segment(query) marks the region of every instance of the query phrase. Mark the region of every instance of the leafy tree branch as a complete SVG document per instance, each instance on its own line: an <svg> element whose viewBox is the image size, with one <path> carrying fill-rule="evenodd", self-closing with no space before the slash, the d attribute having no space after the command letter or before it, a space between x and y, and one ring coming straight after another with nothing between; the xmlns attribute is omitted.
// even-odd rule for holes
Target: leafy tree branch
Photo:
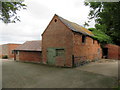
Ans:
<svg viewBox="0 0 120 90"><path fill-rule="evenodd" d="M26 5L22 2L0 2L1 7L0 14L0 21L1 19L4 23L8 24L6 23L17 23L15 22L20 21L20 16L17 15L17 11L20 11L22 9L26 9Z"/></svg>

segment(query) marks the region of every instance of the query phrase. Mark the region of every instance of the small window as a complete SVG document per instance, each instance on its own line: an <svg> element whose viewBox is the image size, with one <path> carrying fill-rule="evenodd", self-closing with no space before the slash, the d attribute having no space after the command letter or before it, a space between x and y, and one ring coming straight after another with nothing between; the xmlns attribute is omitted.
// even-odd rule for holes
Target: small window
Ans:
<svg viewBox="0 0 120 90"><path fill-rule="evenodd" d="M56 56L64 56L64 49L56 49Z"/></svg>
<svg viewBox="0 0 120 90"><path fill-rule="evenodd" d="M14 50L13 49L11 53L14 54Z"/></svg>
<svg viewBox="0 0 120 90"><path fill-rule="evenodd" d="M56 22L57 22L57 19L53 20Z"/></svg>
<svg viewBox="0 0 120 90"><path fill-rule="evenodd" d="M82 35L82 43L85 43L86 39L86 36L84 35Z"/></svg>

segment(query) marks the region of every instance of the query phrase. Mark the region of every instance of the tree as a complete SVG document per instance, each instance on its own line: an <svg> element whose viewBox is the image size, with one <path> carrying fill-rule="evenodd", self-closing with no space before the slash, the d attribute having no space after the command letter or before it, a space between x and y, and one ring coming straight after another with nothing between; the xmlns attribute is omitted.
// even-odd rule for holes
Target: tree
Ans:
<svg viewBox="0 0 120 90"><path fill-rule="evenodd" d="M111 37L106 34L102 31L101 30L101 26L100 28L96 26L95 28L91 28L87 29L89 30L96 36L92 36L93 38L97 40L102 44L104 45L105 44L109 43L113 43Z"/></svg>
<svg viewBox="0 0 120 90"><path fill-rule="evenodd" d="M120 45L120 30L119 32L120 28L120 24L119 26L120 21L119 16L120 18L120 2L88 2L90 3L85 2L85 5L90 7L89 17L89 21L90 20L94 18L96 23L96 30L99 26L99 30L103 31L104 33L111 37L115 44L116 44Z"/></svg>
<svg viewBox="0 0 120 90"><path fill-rule="evenodd" d="M20 11L22 9L26 9L26 5L22 2L1 2L0 0L1 7L2 5L0 12L0 20L1 20L5 23L15 23L16 21L20 21L20 17L17 15L17 11Z"/></svg>

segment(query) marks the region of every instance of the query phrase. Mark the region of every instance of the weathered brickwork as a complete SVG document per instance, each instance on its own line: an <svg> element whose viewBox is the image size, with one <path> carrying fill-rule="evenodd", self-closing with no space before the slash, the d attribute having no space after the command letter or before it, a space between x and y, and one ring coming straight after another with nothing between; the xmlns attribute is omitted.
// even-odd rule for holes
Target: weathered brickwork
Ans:
<svg viewBox="0 0 120 90"><path fill-rule="evenodd" d="M13 50L19 46L21 44L3 44L2 46L1 44L1 49L2 47L1 51L2 49L1 54L2 54L1 57L6 55L7 56L9 57L7 58L11 58L9 59L14 58L14 55L12 51Z"/></svg>
<svg viewBox="0 0 120 90"><path fill-rule="evenodd" d="M37 51L39 52L35 51L17 51L19 52L15 55L15 59L18 61L29 62L41 62L42 58L41 52Z"/></svg>
<svg viewBox="0 0 120 90"><path fill-rule="evenodd" d="M42 61L42 57L41 44L41 40L35 40L33 41L27 41L20 46L14 50L14 60L26 62L41 62Z"/></svg>
<svg viewBox="0 0 120 90"><path fill-rule="evenodd" d="M61 63L64 62L60 59L62 58L56 57L57 59L56 65L62 66L66 66L71 67L72 65L72 56L73 48L72 50L73 46L73 42L72 44L73 40L71 39L73 39L73 35L72 31L69 30L61 21L56 18L50 21L53 23L50 23L50 24L47 28L45 32L44 34L43 32L42 39L42 51L43 59L43 63L46 63L47 61L47 48L53 47L54 48L65 48L65 54L66 60L65 58L65 63ZM58 21L56 22L55 22L53 21L56 19ZM58 62L60 63L57 63Z"/></svg>
<svg viewBox="0 0 120 90"><path fill-rule="evenodd" d="M82 62L87 61L85 60L89 60L89 61L101 59L102 55L102 50L100 46L100 45L97 40L94 40L88 36L86 36L86 38L85 43L82 43L82 33L81 35L78 33L74 33L74 40L73 38L74 42L74 46L73 50L74 54L74 64L78 65Z"/></svg>
<svg viewBox="0 0 120 90"><path fill-rule="evenodd" d="M9 45L8 44L4 44L3 46L2 44L2 56L7 55L8 57L9 53Z"/></svg>
<svg viewBox="0 0 120 90"><path fill-rule="evenodd" d="M2 58L2 45L0 45L0 58Z"/></svg>
<svg viewBox="0 0 120 90"><path fill-rule="evenodd" d="M8 47L8 57L10 58L14 58L14 55L13 50L19 46L20 45L22 44L9 44Z"/></svg>
<svg viewBox="0 0 120 90"><path fill-rule="evenodd" d="M108 54L107 58L110 59L120 59L120 46L115 45L111 44L108 44L104 47L108 48Z"/></svg>
<svg viewBox="0 0 120 90"><path fill-rule="evenodd" d="M119 45L118 54L118 58L120 61L120 47Z"/></svg>
<svg viewBox="0 0 120 90"><path fill-rule="evenodd" d="M102 56L102 51L100 47L100 43L99 45L98 41L94 40L90 37L87 36L86 39L85 43L82 43L82 34L78 33L75 33L72 31L64 24L56 17L58 16L54 16L54 17L42 35L42 58L43 56L42 62L45 64L47 64L48 58L47 53L48 55L48 53L47 49L50 48L64 48L65 50L65 56L64 58L56 55L55 57L54 55L55 61L55 65L58 66L63 66L72 67L74 63L75 64L76 64L83 60L87 61L88 60L97 60L101 58Z"/></svg>

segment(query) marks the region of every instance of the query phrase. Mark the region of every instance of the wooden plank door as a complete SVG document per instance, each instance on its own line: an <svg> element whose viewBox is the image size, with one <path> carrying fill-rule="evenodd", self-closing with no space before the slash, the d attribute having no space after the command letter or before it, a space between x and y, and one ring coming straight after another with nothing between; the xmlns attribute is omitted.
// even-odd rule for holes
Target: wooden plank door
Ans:
<svg viewBox="0 0 120 90"><path fill-rule="evenodd" d="M47 51L47 63L51 65L55 65L56 50L53 48L48 48Z"/></svg>

